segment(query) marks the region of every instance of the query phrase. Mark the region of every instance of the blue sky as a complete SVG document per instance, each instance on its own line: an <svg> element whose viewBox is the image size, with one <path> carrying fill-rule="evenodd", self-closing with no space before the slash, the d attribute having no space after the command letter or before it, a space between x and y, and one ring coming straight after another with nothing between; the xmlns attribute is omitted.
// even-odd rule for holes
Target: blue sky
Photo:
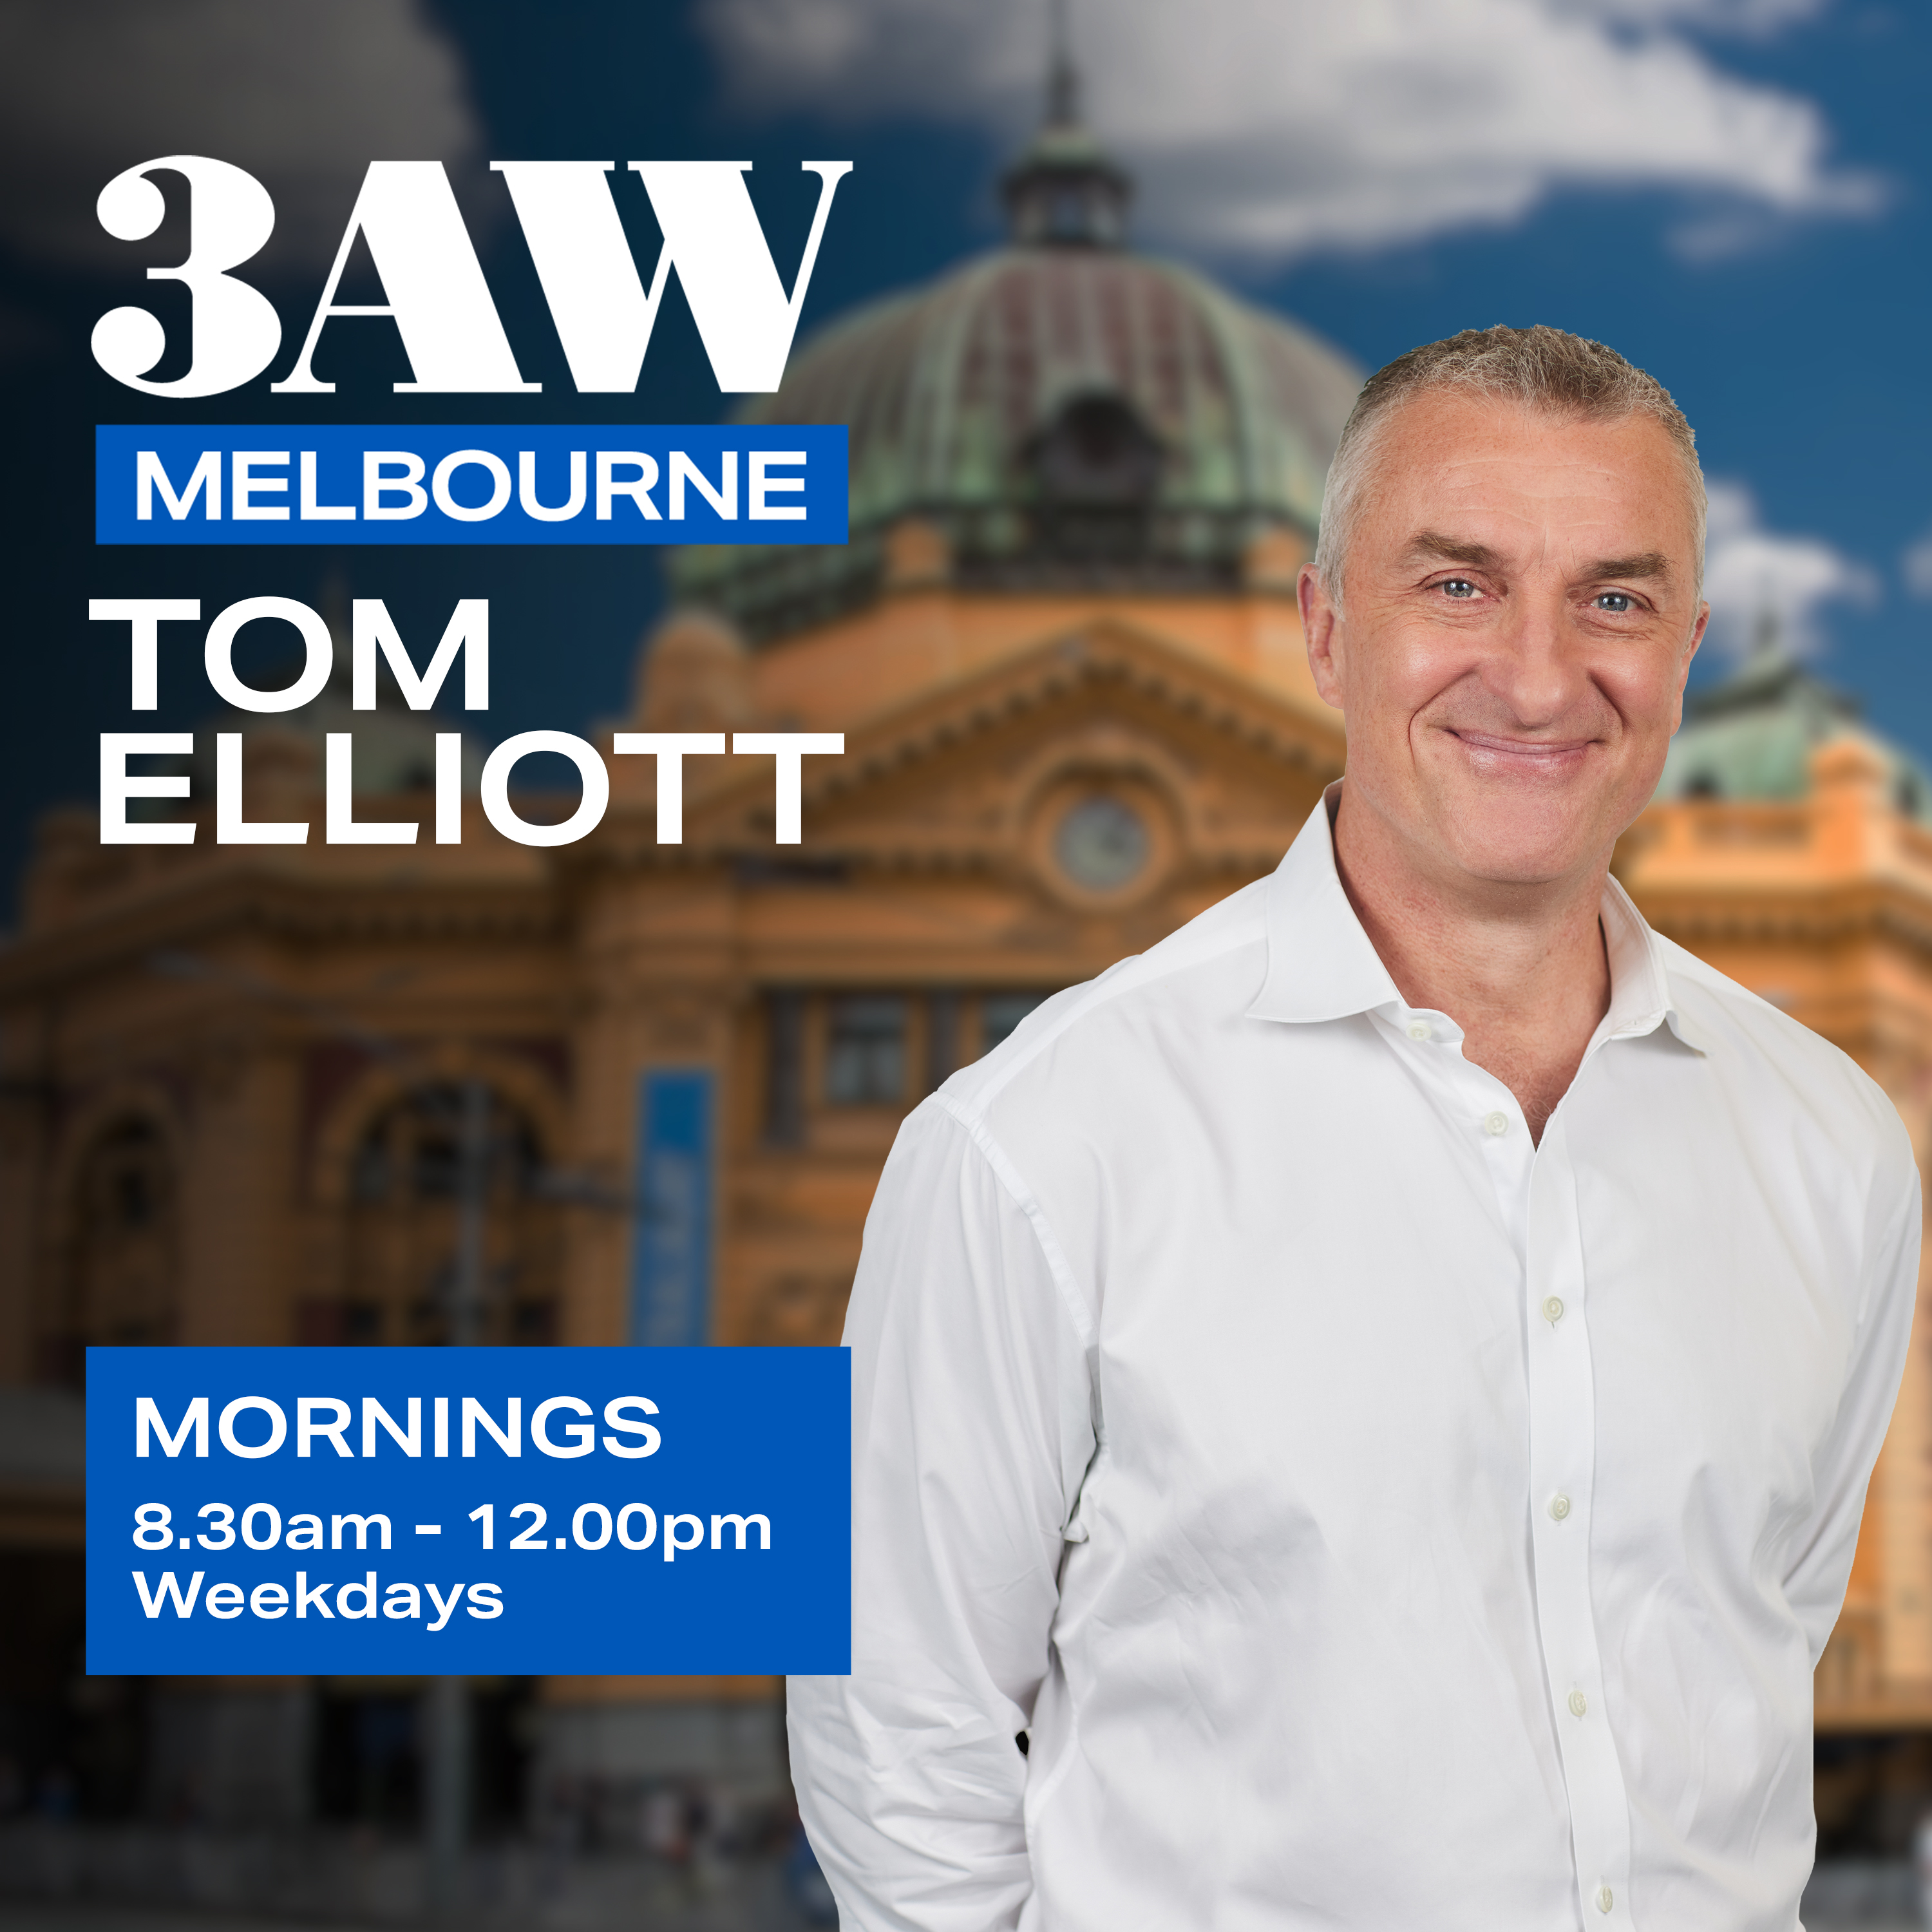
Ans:
<svg viewBox="0 0 1932 1932"><path fill-rule="evenodd" d="M1139 178L1142 244L1186 256L1374 365L1418 342L1493 320L1550 322L1608 340L1661 377L1691 417L1718 495L1712 568L1735 629L1768 597L1830 677L1864 696L1874 722L1932 760L1932 394L1924 320L1932 283L1931 12L1889 0L1386 0L1373 9L1306 0L1071 0L1091 118ZM535 332L547 394L514 408L524 420L708 420L722 408L687 319L670 304L635 398L574 398L526 261L481 164L490 158L746 158L775 253L788 273L812 214L801 158L852 158L806 305L806 326L998 241L993 179L1036 110L1046 44L1044 0L697 0L697 4L285 0L9 0L12 55L0 84L0 148L24 190L0 211L0 368L15 454L1 487L11 568L0 796L0 884L8 903L34 814L51 800L89 797L99 730L192 724L212 708L197 674L165 678L162 717L128 716L124 648L83 618L89 596L320 596L326 580L388 601L406 632L440 626L456 596L491 597L495 678L489 737L542 725L577 730L620 709L660 591L652 559L586 551L96 553L88 538L90 424L170 414L94 370L86 339L106 308L153 297L139 270L179 254L178 219L146 245L110 242L93 225L93 196L120 169L170 152L210 152L251 167L275 194L280 224L259 267L292 356L367 159L435 154L450 161L518 352ZM340 324L340 420L407 419L389 324ZM260 383L204 406L211 419L288 419Z"/></svg>

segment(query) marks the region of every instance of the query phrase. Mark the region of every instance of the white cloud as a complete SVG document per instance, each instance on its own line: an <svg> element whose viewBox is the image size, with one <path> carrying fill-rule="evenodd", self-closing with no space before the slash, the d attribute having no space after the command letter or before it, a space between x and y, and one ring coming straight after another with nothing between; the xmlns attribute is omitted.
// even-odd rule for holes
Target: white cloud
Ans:
<svg viewBox="0 0 1932 1932"><path fill-rule="evenodd" d="M1381 247L1476 226L1514 223L1558 187L1670 190L1719 212L1742 208L1780 220L1874 209L1883 198L1878 179L1834 164L1825 120L1812 101L1726 71L1692 33L1770 34L1819 9L1827 0L1116 0L1103 9L1089 2L1073 21L1093 122L1140 176L1143 227L1204 250L1275 262L1321 248ZM1038 108L1045 28L1040 0L700 0L700 16L745 98L870 118L926 116L978 123L1012 140ZM1687 252L1722 252L1737 231L1718 232L1687 232Z"/></svg>
<svg viewBox="0 0 1932 1932"><path fill-rule="evenodd" d="M1748 488L1735 482L1714 481L1708 485L1711 502L1705 589L1712 610L1710 639L1714 647L1731 656L1746 654L1768 617L1787 646L1800 656L1816 656L1825 642L1820 619L1824 606L1835 602L1864 607L1877 602L1881 590L1876 572L1819 538L1768 532L1762 527L1757 504Z"/></svg>
<svg viewBox="0 0 1932 1932"><path fill-rule="evenodd" d="M0 160L13 187L0 202L0 239L28 254L92 268L123 263L127 248L98 229L93 202L102 184L124 167L171 153L208 154L248 168L268 185L277 202L276 259L307 267L331 259L368 161L376 158L472 160L481 144L458 53L410 0L0 0Z"/></svg>

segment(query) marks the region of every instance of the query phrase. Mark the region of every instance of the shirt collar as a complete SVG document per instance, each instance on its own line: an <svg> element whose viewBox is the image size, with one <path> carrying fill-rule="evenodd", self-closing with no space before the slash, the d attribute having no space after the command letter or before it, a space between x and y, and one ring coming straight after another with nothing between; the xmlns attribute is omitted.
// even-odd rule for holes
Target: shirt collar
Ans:
<svg viewBox="0 0 1932 1932"><path fill-rule="evenodd" d="M1329 787L1268 882L1266 903L1268 968L1262 987L1247 1016L1294 1023L1324 1022L1385 1007L1403 1008L1406 1004L1342 890L1335 861L1330 812L1336 786ZM1618 882L1606 878L1600 907L1611 982L1610 1003L1598 1036L1619 1039L1643 1035L1665 1024L1682 1043L1701 1053L1707 1050L1706 1040L1680 1012L1673 995L1661 944Z"/></svg>

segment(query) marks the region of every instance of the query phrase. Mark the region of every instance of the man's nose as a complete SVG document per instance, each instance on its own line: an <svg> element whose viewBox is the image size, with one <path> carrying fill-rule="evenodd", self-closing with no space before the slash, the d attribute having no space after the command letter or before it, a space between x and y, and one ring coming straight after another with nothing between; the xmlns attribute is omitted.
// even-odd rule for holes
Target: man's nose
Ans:
<svg viewBox="0 0 1932 1932"><path fill-rule="evenodd" d="M1586 680L1569 620L1567 595L1559 590L1553 592L1525 592L1514 600L1510 621L1494 634L1494 645L1484 665L1484 682L1492 694L1507 706L1516 724L1532 729L1554 723L1570 708Z"/></svg>

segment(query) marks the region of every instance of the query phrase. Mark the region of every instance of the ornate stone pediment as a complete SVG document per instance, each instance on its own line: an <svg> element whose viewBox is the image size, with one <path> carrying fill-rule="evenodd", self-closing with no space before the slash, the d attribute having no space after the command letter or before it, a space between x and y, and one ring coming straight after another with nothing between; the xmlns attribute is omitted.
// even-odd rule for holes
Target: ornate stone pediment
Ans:
<svg viewBox="0 0 1932 1932"><path fill-rule="evenodd" d="M804 774L805 842L798 849L774 847L772 769L761 761L719 759L687 763L684 844L658 848L648 788L614 814L597 842L634 863L704 864L726 859L765 876L838 876L862 870L1026 883L1077 911L1120 909L1168 885L1256 872L1274 864L1321 788L1340 772L1342 747L1338 718L1311 710L1186 646L1112 620L1060 634L848 730L842 757L808 758Z"/></svg>

